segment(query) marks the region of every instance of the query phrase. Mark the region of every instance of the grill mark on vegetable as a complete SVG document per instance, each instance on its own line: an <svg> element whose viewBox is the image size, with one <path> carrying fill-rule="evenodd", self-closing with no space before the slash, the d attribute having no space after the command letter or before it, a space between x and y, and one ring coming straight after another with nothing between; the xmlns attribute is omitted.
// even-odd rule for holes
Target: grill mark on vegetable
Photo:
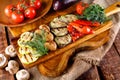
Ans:
<svg viewBox="0 0 120 80"><path fill-rule="evenodd" d="M25 54L24 55L23 57L27 60L25 61L29 62Z"/></svg>
<svg viewBox="0 0 120 80"><path fill-rule="evenodd" d="M32 61L33 61L33 59L32 54L29 53L30 56Z"/></svg>
<svg viewBox="0 0 120 80"><path fill-rule="evenodd" d="M51 29L51 32L56 36L63 36L67 34L68 32L67 28L65 27L63 28L61 28Z"/></svg>

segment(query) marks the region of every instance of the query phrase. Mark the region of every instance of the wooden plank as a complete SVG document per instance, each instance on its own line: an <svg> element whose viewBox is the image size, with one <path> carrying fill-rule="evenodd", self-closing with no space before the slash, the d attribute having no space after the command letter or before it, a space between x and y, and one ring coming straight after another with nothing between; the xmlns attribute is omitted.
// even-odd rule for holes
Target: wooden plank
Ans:
<svg viewBox="0 0 120 80"><path fill-rule="evenodd" d="M96 66L93 67L89 70L83 74L78 78L75 80L100 80L100 79Z"/></svg>
<svg viewBox="0 0 120 80"><path fill-rule="evenodd" d="M0 53L2 54L6 53L4 51L7 46L8 46L7 41L5 29L4 27L0 27L0 46L1 44L0 49ZM0 69L0 80L9 80L7 79L12 80L14 80L14 76L12 75L11 75L3 69Z"/></svg>
<svg viewBox="0 0 120 80"><path fill-rule="evenodd" d="M101 62L100 65L99 69L101 73L101 77L102 76L104 80L120 80L120 57L117 52L114 46L112 46L108 53L107 53Z"/></svg>

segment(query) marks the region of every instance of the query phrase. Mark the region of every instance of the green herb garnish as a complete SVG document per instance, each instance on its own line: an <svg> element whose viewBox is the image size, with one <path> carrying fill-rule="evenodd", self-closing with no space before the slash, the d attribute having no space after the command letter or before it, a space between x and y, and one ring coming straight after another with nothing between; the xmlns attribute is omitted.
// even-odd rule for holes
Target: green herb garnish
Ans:
<svg viewBox="0 0 120 80"><path fill-rule="evenodd" d="M91 4L90 6L86 8L83 12L83 15L77 17L80 19L83 19L91 21L95 22L93 21L96 21L102 23L106 21L107 19L105 15L104 10L100 5L96 4Z"/></svg>
<svg viewBox="0 0 120 80"><path fill-rule="evenodd" d="M32 40L27 42L26 43L27 46L31 47L34 51L36 53L31 53L34 54L38 54L43 55L47 54L48 50L44 45L45 41L46 43L44 36L43 38L44 34L43 33L45 32L43 32L42 35L41 35L34 33L34 36Z"/></svg>

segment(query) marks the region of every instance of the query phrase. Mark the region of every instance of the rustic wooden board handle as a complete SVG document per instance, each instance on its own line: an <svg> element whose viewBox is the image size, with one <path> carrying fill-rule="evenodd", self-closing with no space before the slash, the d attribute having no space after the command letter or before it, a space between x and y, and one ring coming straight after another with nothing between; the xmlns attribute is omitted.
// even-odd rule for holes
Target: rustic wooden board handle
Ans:
<svg viewBox="0 0 120 80"><path fill-rule="evenodd" d="M116 13L120 12L120 2L117 2L111 5L105 9L105 13L107 17Z"/></svg>
<svg viewBox="0 0 120 80"><path fill-rule="evenodd" d="M83 47L90 46L88 43L88 45L84 45L85 41L88 41L89 44L89 40L95 36L98 35L98 37L100 33L103 33L104 35L104 32L112 27L112 21L110 21L105 23L104 23L101 28L95 31L95 34L88 35L81 39L77 41L78 45L78 46L75 44L73 44L67 48L66 47L64 51L64 49L61 51L62 50L56 52L59 53L63 53L57 56L59 57L57 57L57 58L61 60L57 61L56 60L55 58L50 59L50 60L40 64L39 66L38 64L38 70L43 74L47 76L55 77L56 76L60 75L66 67L67 66L66 62L64 66L62 64L61 66L63 67L60 67L58 66L61 61L65 62L64 61L64 60L67 61L68 61L68 60L70 57L70 55L73 55L71 53L67 53L69 54L69 58L68 56L66 59L61 58L64 57L66 55L68 55L63 52L66 51L67 52L66 48L67 49L71 50L75 51L73 50L81 47L80 43L81 44L83 44L82 48ZM105 9L105 13L107 17L116 13L120 12L120 2L116 2L118 3L113 4L107 8ZM57 64L57 66L51 68L53 69L48 68L50 67L45 67L48 66L51 64L51 65L55 65L55 61ZM107 42L108 39L106 37L105 41L103 40L104 41L101 40L101 44L99 45L103 45L106 41ZM94 43L96 40L97 39L94 40L93 39ZM98 39L102 39L100 37ZM60 57L58 56L62 56ZM59 72L58 70L59 68Z"/></svg>

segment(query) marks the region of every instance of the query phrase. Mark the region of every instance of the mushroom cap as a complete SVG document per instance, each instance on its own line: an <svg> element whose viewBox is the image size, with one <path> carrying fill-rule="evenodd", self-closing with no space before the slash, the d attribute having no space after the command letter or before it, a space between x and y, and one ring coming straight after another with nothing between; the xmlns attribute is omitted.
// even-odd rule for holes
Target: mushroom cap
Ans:
<svg viewBox="0 0 120 80"><path fill-rule="evenodd" d="M9 55L11 57L15 57L17 52L15 50L13 46L14 45L8 45L10 46L6 47L5 51L6 55Z"/></svg>
<svg viewBox="0 0 120 80"><path fill-rule="evenodd" d="M19 70L16 74L16 76L17 80L27 80L31 77L30 76L29 72L25 69L23 69Z"/></svg>
<svg viewBox="0 0 120 80"><path fill-rule="evenodd" d="M19 71L19 66L18 62L14 60L10 60L8 63L8 66L4 69L7 71L11 74L13 74L17 73L18 69Z"/></svg>
<svg viewBox="0 0 120 80"><path fill-rule="evenodd" d="M7 57L3 54L0 54L0 68L3 68L7 65L8 61Z"/></svg>

